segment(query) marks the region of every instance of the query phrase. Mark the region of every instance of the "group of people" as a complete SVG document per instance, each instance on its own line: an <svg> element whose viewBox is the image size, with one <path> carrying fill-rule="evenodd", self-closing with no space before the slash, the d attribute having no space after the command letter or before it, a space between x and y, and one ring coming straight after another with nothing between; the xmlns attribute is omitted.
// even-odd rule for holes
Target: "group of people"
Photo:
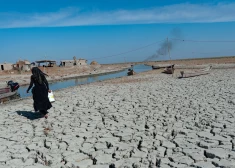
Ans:
<svg viewBox="0 0 235 168"><path fill-rule="evenodd" d="M48 118L48 111L52 106L50 100L49 102L48 93L52 92L51 91L49 88L49 86L48 82L46 78L47 74L43 73L38 67L33 67L32 70L32 74L30 80L30 84L27 90L27 92L28 94L32 87L32 91L33 99L34 101L33 106L35 111L39 111L45 118Z"/></svg>

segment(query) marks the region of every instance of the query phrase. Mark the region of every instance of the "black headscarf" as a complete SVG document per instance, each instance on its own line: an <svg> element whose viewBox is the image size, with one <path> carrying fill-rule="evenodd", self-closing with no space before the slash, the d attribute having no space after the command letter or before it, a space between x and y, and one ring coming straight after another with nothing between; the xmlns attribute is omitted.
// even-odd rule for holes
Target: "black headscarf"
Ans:
<svg viewBox="0 0 235 168"><path fill-rule="evenodd" d="M45 81L43 80L46 80L45 76L49 76L48 75L44 73L37 67L33 67L32 70L33 78L37 80L39 84L41 84Z"/></svg>

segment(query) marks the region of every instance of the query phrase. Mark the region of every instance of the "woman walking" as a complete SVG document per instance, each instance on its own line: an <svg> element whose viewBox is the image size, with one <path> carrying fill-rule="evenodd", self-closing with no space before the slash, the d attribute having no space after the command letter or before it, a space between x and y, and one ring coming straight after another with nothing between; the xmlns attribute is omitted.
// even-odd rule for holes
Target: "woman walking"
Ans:
<svg viewBox="0 0 235 168"><path fill-rule="evenodd" d="M48 92L50 92L48 82L45 76L49 76L48 75L42 72L38 67L34 67L33 69L32 67L32 72L30 84L27 90L27 94L32 87L34 85L33 89L32 90L33 98L34 102L33 106L34 106L35 111L38 111L43 114L46 119L48 116L48 112L46 111L52 107L52 106L49 100L48 96Z"/></svg>

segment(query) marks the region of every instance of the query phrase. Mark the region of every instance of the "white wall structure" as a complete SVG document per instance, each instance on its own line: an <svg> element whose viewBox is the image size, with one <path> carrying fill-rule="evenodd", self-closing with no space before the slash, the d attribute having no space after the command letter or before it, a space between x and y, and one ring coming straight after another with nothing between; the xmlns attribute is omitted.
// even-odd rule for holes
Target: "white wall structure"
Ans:
<svg viewBox="0 0 235 168"><path fill-rule="evenodd" d="M13 68L13 64L11 63L0 63L0 71L8 70L12 70Z"/></svg>

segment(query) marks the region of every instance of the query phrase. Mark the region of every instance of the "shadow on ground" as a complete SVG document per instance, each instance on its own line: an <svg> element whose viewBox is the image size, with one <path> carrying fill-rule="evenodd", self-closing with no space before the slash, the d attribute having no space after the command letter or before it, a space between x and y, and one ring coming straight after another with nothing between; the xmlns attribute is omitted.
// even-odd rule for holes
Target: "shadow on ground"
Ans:
<svg viewBox="0 0 235 168"><path fill-rule="evenodd" d="M18 115L24 116L25 117L31 120L40 119L38 118L42 118L45 116L43 115L42 114L38 112L26 111L16 111Z"/></svg>

